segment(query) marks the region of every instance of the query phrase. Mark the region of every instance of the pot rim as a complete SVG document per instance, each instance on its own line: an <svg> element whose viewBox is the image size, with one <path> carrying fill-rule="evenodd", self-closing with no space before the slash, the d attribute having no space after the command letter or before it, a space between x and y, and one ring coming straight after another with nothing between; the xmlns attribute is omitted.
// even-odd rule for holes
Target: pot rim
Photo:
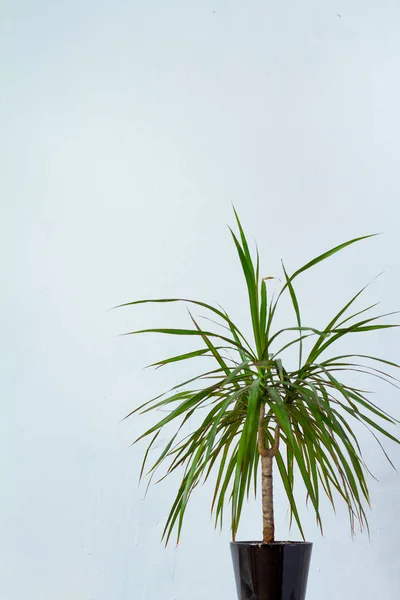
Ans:
<svg viewBox="0 0 400 600"><path fill-rule="evenodd" d="M277 541L266 543L259 541L230 541L230 545L237 546L241 545L261 547L265 547L288 546L297 546L301 545L308 546L312 546L314 542L302 541Z"/></svg>

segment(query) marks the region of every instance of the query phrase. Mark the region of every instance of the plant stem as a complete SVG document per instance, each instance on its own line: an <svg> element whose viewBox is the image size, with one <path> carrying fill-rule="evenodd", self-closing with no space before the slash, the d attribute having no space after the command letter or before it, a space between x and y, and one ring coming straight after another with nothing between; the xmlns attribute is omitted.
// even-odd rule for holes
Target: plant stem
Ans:
<svg viewBox="0 0 400 600"><path fill-rule="evenodd" d="M262 507L263 529L263 543L272 543L275 539L274 515L273 498L273 458L269 456L261 456L262 478Z"/></svg>
<svg viewBox="0 0 400 600"><path fill-rule="evenodd" d="M271 448L266 448L265 443L265 404L263 403L260 408L260 413L258 431L258 450L261 457L262 481L262 505L263 527L263 543L270 543L275 541L275 536L273 494L273 459L277 452L279 447L279 440L280 428L278 423L276 426L274 443Z"/></svg>

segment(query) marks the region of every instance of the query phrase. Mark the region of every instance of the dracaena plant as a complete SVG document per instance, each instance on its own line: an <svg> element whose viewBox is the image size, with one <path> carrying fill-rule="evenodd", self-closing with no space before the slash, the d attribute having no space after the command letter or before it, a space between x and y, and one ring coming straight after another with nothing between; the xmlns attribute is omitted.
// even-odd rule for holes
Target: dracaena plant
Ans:
<svg viewBox="0 0 400 600"><path fill-rule="evenodd" d="M128 334L153 333L192 337L201 343L201 348L152 363L155 368L207 356L216 361L213 368L175 386L168 391L138 407L129 415L162 409L162 418L140 436L149 440L141 471L143 475L155 441L166 425L175 423L175 431L147 471L152 475L163 466L167 468L165 476L181 468L183 472L182 480L168 516L163 536L167 543L175 528L179 539L186 507L193 490L213 473L215 477L215 487L211 505L216 525L222 525L224 507L230 502L232 535L235 540L245 498L253 489L256 494L260 469L264 543L274 542L273 465L275 461L287 496L290 512L305 539L294 491L295 474L303 480L307 497L315 512L317 522L322 531L320 508L321 491L325 493L332 505L340 498L347 506L352 532L357 521L361 528L367 524L365 505L369 500L367 471L353 427L354 421L368 428L387 456L379 439L380 435L400 443L385 427L398 422L370 400L369 394L343 380L343 374L354 372L377 377L395 385L398 380L388 370L400 368L395 362L361 353L333 355L334 343L350 335L397 327L378 321L386 315L368 316L375 305L354 312L353 305L365 289L358 291L329 321L323 329L303 323L295 290L295 281L301 274L352 244L371 237L367 235L347 241L316 257L290 275L282 263L283 275L278 293L270 298L268 277L261 278L258 251L252 256L238 216L235 211L238 233L231 232L246 282L253 339L248 340L224 309L196 300L175 298L132 301L119 306L130 306L148 302L165 303L179 302L204 309L222 329L203 328L189 311L191 323L189 329L159 328L133 331ZM275 330L273 321L280 302L286 293L290 299L297 325ZM293 371L284 366L285 350L298 348L298 363ZM198 427L193 431L187 431L187 422L193 415L198 416Z"/></svg>

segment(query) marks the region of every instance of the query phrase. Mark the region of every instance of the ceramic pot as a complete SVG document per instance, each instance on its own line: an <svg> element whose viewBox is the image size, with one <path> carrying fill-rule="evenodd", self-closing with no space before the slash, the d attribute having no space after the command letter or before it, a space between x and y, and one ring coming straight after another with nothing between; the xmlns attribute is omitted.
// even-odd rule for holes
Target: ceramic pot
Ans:
<svg viewBox="0 0 400 600"><path fill-rule="evenodd" d="M238 596L238 600L305 600L308 573L312 549L312 543L304 542L277 542L266 544L259 542L231 542L231 549Z"/></svg>

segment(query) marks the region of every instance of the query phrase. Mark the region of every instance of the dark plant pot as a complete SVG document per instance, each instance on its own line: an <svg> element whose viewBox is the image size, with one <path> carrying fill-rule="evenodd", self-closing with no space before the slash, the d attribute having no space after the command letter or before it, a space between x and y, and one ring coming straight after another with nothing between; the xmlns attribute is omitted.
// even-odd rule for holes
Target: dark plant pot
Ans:
<svg viewBox="0 0 400 600"><path fill-rule="evenodd" d="M237 591L239 600L305 600L308 573L312 549L312 543L304 542L276 542L269 544L263 544L259 542L231 542L231 548Z"/></svg>

